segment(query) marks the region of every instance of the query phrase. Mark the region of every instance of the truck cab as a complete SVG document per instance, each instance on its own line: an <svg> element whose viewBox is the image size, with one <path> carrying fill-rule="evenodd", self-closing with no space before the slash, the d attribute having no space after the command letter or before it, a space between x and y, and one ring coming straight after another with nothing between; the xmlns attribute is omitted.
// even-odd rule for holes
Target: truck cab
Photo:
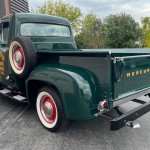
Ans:
<svg viewBox="0 0 150 150"><path fill-rule="evenodd" d="M76 49L76 45L73 36L72 30L69 21L65 19L57 17L52 16L40 15L32 14L20 13L16 13L11 15L3 17L0 22L0 50L1 66L0 70L1 78L0 82L6 86L10 86L10 83L8 83L6 77L7 79L9 75L13 74L13 72L10 67L9 69L10 63L8 57L8 53L11 41L12 41L14 37L25 36L25 37L29 37L32 42L33 43L36 50L36 52L42 53L43 52L49 51L68 50L72 50ZM10 78L15 81L12 88L17 90L21 89L22 91L22 84L17 84L16 80L18 80L17 77L12 75ZM24 78L22 82L25 82Z"/></svg>

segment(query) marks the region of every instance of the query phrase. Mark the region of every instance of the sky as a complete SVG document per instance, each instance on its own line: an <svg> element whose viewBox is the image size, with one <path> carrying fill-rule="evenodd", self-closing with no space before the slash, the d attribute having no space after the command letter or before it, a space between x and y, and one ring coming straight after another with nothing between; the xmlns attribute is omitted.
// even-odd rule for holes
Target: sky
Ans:
<svg viewBox="0 0 150 150"><path fill-rule="evenodd" d="M111 14L117 14L122 12L128 14L130 14L136 21L140 22L141 18L142 17L149 16L150 18L150 0L61 0L64 2L69 3L80 8L84 14L86 14L92 12L102 19ZM29 4L29 8L31 8L35 10L38 7L42 6L46 0L28 0Z"/></svg>

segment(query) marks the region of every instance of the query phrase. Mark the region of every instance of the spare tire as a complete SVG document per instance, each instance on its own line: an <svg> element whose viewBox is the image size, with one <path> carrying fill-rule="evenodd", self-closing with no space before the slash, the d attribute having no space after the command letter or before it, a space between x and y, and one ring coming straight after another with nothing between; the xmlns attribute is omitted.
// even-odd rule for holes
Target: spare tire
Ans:
<svg viewBox="0 0 150 150"><path fill-rule="evenodd" d="M9 54L10 66L11 64L12 69L17 76L22 78L28 75L29 75L30 72L36 64L37 62L37 55L36 50L32 42L28 37L21 36L19 37L15 37L12 41L10 45Z"/></svg>

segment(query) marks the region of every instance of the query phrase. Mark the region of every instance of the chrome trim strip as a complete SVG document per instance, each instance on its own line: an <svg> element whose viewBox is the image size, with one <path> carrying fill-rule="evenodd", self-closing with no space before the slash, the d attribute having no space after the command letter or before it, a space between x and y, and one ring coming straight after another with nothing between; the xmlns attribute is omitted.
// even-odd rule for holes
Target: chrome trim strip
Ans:
<svg viewBox="0 0 150 150"><path fill-rule="evenodd" d="M146 89L136 93L137 94L133 94L129 96L119 99L115 100L111 100L113 101L113 107L115 107L122 104L132 100L146 94L150 93L150 88L149 88L147 89Z"/></svg>
<svg viewBox="0 0 150 150"><path fill-rule="evenodd" d="M117 59L130 59L141 58L145 57L143 58L148 57L150 57L150 55L139 55L135 56L130 56L118 57L114 57Z"/></svg>

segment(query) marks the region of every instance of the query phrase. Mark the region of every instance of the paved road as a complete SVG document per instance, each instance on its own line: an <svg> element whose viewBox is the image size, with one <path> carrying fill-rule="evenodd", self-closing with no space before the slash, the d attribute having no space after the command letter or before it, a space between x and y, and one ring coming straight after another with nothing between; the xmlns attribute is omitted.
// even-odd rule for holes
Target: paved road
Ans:
<svg viewBox="0 0 150 150"><path fill-rule="evenodd" d="M4 97L0 97L0 150L85 150L144 150L150 150L150 113L149 113L138 119L139 124L140 122L141 128L139 129L134 129L127 127L115 132L109 131L109 122L107 119L100 117L94 120L86 121L76 121L72 122L69 128L60 133L52 133L47 131L40 123L37 116L35 108L30 107L25 104L21 104L8 99ZM130 108L133 102L128 103L130 104L126 104L126 107Z"/></svg>

